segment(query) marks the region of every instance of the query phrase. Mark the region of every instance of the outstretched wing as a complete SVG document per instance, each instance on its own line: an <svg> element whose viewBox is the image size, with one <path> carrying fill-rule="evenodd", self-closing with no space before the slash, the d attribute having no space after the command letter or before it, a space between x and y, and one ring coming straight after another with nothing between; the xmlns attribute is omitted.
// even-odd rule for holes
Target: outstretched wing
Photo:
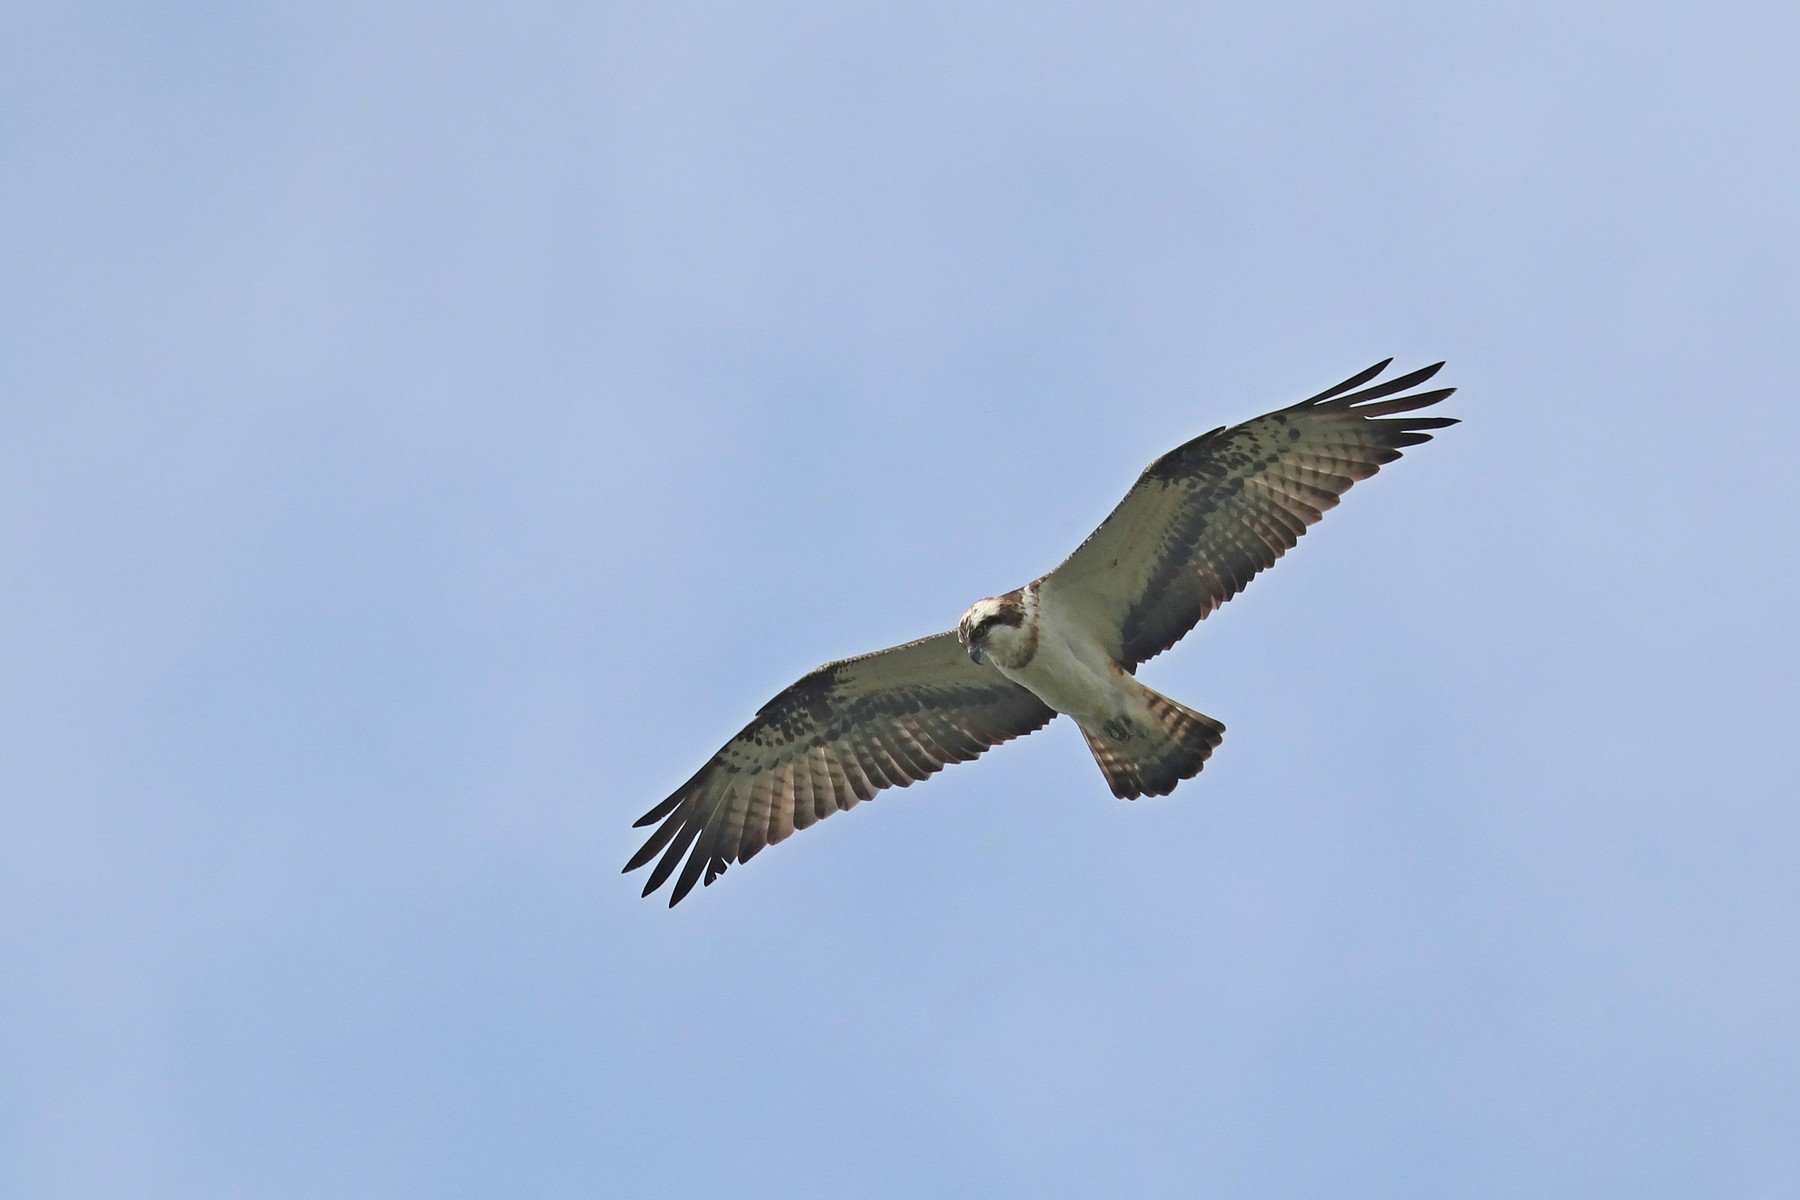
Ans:
<svg viewBox="0 0 1800 1200"><path fill-rule="evenodd" d="M1300 404L1195 438L1155 461L1098 529L1041 583L1041 595L1090 619L1094 628L1117 632L1110 649L1128 671L1171 646L1198 622L1273 563L1355 483L1401 455L1401 449L1430 440L1428 431L1457 423L1451 418L1400 416L1439 403L1455 389L1405 393L1434 377L1442 363L1363 389L1389 366L1391 358Z"/></svg>
<svg viewBox="0 0 1800 1200"><path fill-rule="evenodd" d="M685 785L635 823L639 827L661 822L625 868L629 873L661 854L644 888L645 897L662 885L687 856L669 901L672 907L702 878L709 885L730 863L743 861L819 819L873 797L881 789L922 780L950 763L972 760L992 746L1042 727L1056 712L990 666L973 664L951 631L900 646L819 667L777 695Z"/></svg>

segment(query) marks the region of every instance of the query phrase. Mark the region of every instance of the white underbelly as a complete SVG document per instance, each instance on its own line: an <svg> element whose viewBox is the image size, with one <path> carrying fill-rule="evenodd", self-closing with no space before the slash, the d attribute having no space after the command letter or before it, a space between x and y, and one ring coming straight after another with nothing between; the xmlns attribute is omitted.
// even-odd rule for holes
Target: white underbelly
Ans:
<svg viewBox="0 0 1800 1200"><path fill-rule="evenodd" d="M1133 682L1111 662L1101 648L1072 642L1051 629L1041 629L1037 652L1025 666L1015 669L999 668L1011 679L1030 690L1051 707L1076 718L1085 724L1099 724L1127 711Z"/></svg>

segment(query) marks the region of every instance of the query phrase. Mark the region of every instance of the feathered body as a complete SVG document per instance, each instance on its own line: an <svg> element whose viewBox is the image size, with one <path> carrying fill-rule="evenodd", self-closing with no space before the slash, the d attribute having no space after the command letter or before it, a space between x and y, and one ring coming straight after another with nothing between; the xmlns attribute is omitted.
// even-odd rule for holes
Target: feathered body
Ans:
<svg viewBox="0 0 1800 1200"><path fill-rule="evenodd" d="M1076 721L1113 793L1122 798L1164 794L1199 772L1223 735L1223 725L1148 688L1134 677L1137 666L1170 646L1280 556L1350 488L1454 419L1403 415L1441 402L1453 389L1402 394L1432 378L1442 363L1365 388L1388 367L1385 361L1299 404L1194 439L1154 461L1108 518L1056 570L1012 592L975 602L954 631L818 668L779 694L697 774L636 824L657 826L625 870L658 860L643 891L647 896L681 867L670 902L795 831L892 786L905 786L1067 713Z"/></svg>
<svg viewBox="0 0 1800 1200"><path fill-rule="evenodd" d="M1001 674L1031 692L1051 708L1074 718L1115 795L1125 799L1168 794L1180 780L1195 776L1223 735L1224 725L1180 705L1140 683L1112 655L1091 624L1070 607L1067 597L1038 580L1006 595L978 601L963 617L957 635L974 661L991 663Z"/></svg>

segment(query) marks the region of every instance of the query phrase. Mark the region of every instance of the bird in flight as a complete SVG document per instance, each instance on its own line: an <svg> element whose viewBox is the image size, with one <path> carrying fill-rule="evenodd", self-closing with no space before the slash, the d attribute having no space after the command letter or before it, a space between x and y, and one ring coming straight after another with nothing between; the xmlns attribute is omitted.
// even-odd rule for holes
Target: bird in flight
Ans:
<svg viewBox="0 0 1800 1200"><path fill-rule="evenodd" d="M1390 358L1301 403L1193 439L1152 462L1110 515L1058 568L1019 589L975 602L952 631L819 667L776 695L688 781L634 824L657 826L624 869L630 873L656 860L643 892L647 897L679 870L669 903L816 821L1040 728L1061 712L1074 718L1114 796L1163 796L1199 772L1223 735L1223 724L1160 694L1134 678L1139 665L1165 650L1276 560L1351 487L1455 419L1409 415L1443 401L1454 389L1414 391L1437 374L1442 362L1377 384Z"/></svg>

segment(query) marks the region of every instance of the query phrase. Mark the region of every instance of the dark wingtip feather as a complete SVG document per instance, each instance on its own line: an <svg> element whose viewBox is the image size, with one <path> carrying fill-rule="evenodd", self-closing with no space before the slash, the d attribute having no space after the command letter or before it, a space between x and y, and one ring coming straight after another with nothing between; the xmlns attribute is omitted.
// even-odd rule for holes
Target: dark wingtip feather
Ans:
<svg viewBox="0 0 1800 1200"><path fill-rule="evenodd" d="M1398 396L1391 399L1375 400L1371 392L1339 402L1347 406L1342 411L1367 418L1381 417L1419 410L1439 403L1455 393L1454 387ZM1349 404L1365 397L1369 398L1368 402Z"/></svg>
<svg viewBox="0 0 1800 1200"><path fill-rule="evenodd" d="M674 831L670 830L660 830L643 844L627 863L622 873L629 873L639 869L649 862L667 841Z"/></svg>
<svg viewBox="0 0 1800 1200"><path fill-rule="evenodd" d="M1323 402L1361 385L1380 375L1394 361L1391 357L1381 361L1334 386L1302 402L1301 405L1311 405Z"/></svg>
<svg viewBox="0 0 1800 1200"><path fill-rule="evenodd" d="M688 852L701 830L701 825L696 821L691 821L683 825L660 858L647 881L645 895L661 886Z"/></svg>
<svg viewBox="0 0 1800 1200"><path fill-rule="evenodd" d="M645 827L662 819L671 813L680 802L688 789L684 787L656 806L633 823L633 828Z"/></svg>
<svg viewBox="0 0 1800 1200"><path fill-rule="evenodd" d="M714 769L719 756L715 755L714 759L701 768L667 798L635 822L632 827L644 827L664 818L674 811L683 800L696 793Z"/></svg>
<svg viewBox="0 0 1800 1200"><path fill-rule="evenodd" d="M1376 385L1350 395L1338 396L1331 404L1332 409L1347 409L1351 411L1365 411L1351 406L1364 406L1372 402L1413 388L1431 379L1445 365L1442 361Z"/></svg>
<svg viewBox="0 0 1800 1200"><path fill-rule="evenodd" d="M697 883L708 861L708 857L697 850L689 858L674 886L669 903L671 908L687 895Z"/></svg>
<svg viewBox="0 0 1800 1200"><path fill-rule="evenodd" d="M682 829L684 822L679 816L671 814L659 828L652 833L628 863L625 869L627 873L643 866L674 837Z"/></svg>
<svg viewBox="0 0 1800 1200"><path fill-rule="evenodd" d="M720 844L725 839L726 823L715 820L694 845L690 856L677 881L671 904L691 891L704 870L707 884L723 870L724 860L720 852Z"/></svg>

